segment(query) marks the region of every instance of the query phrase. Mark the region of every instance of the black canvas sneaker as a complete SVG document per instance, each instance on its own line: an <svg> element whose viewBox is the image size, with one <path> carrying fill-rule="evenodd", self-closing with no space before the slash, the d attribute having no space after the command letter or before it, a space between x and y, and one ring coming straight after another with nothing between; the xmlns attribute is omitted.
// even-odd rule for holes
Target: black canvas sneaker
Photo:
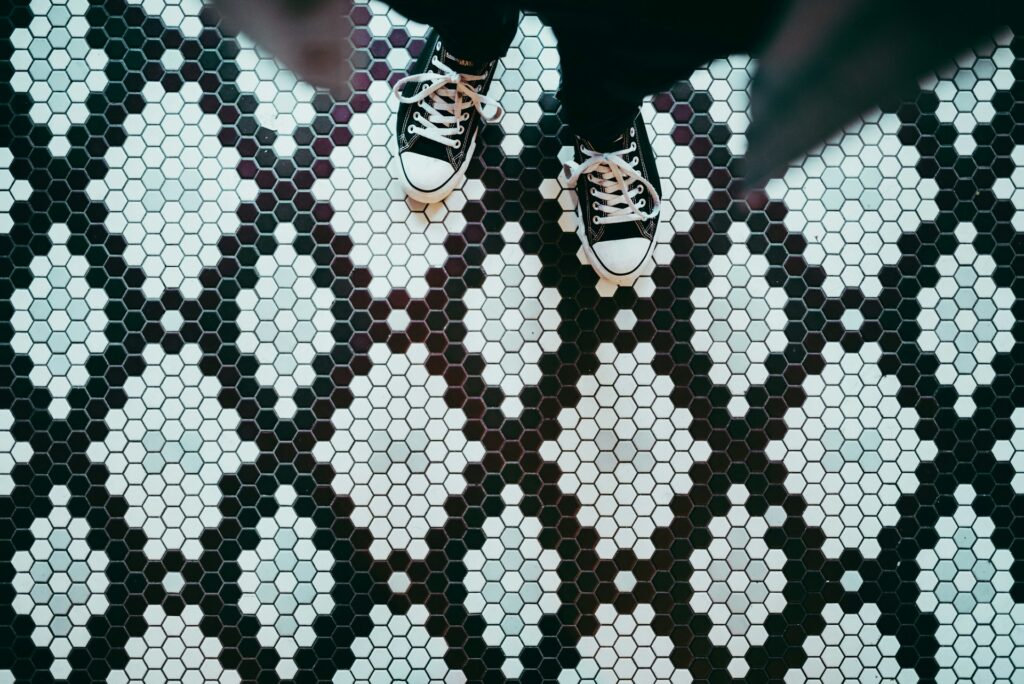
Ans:
<svg viewBox="0 0 1024 684"><path fill-rule="evenodd" d="M397 119L397 174L409 196L421 202L430 203L442 201L461 183L476 148L476 140L481 121L495 122L502 114L500 104L486 95L497 69L497 60L487 63L476 63L459 58L446 50L436 31L432 31L423 52L415 64L412 74L398 81L393 88L400 104Z"/></svg>
<svg viewBox="0 0 1024 684"><path fill-rule="evenodd" d="M600 277L618 284L632 284L653 256L660 205L661 188L655 160L642 116L638 113L629 129L613 143L611 151L599 152L585 139L576 137L575 162L565 165L565 174L570 185L575 185L578 197L579 232L587 258Z"/></svg>

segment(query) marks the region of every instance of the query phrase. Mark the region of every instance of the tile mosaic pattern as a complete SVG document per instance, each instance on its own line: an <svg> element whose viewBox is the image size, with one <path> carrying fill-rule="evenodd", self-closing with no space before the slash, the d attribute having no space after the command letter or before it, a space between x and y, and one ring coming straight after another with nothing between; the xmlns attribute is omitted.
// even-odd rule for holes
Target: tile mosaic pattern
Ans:
<svg viewBox="0 0 1024 684"><path fill-rule="evenodd" d="M752 197L740 196L734 176L745 146L752 61L740 55L717 61L645 105L667 200L653 269L631 289L601 283L581 258L570 193L557 178L571 144L555 98L559 59L552 34L528 16L494 86L508 116L486 129L468 181L442 205L426 207L406 201L389 171L393 83L423 46L425 32L375 2L357 4L353 92L341 102L307 87L246 39L224 35L199 0L11 0L0 7L0 682L474 682L978 682L1008 684L1024 680L1024 326L1024 39L1002 33L925 81L917 98L865 116Z"/></svg>

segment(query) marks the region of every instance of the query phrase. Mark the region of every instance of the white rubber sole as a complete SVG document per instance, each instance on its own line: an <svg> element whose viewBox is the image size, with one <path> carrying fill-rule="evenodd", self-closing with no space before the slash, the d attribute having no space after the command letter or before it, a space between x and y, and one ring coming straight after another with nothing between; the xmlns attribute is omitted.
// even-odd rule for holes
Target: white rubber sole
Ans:
<svg viewBox="0 0 1024 684"><path fill-rule="evenodd" d="M394 158L393 162L395 166L394 174L398 179L406 195L410 198L424 204L434 204L442 202L463 183L466 177L466 173L475 153L476 141L474 140L471 144L462 165L450 179L443 185L436 189L428 191L413 186L408 180L403 169L399 152Z"/></svg>
<svg viewBox="0 0 1024 684"><path fill-rule="evenodd" d="M577 206L576 214L578 225L576 233L581 242L585 254L590 265L600 278L620 286L632 286L640 275L644 273L647 267L653 259L654 246L657 240L652 240L644 257L633 271L625 274L615 274L604 268L586 237L582 217Z"/></svg>

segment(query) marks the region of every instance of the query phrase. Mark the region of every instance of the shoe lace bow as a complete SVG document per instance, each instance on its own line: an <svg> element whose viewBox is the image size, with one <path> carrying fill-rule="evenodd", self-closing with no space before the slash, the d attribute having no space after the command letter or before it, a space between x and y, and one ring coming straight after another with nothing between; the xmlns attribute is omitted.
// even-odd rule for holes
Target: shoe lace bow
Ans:
<svg viewBox="0 0 1024 684"><path fill-rule="evenodd" d="M627 157L637 152L637 145L634 141L628 148L602 154L582 146L582 153L586 158L580 163L571 162L564 164L564 173L570 186L575 186L582 176L587 176L593 185L591 189L592 209L597 213L593 219L596 226L627 222L651 220L659 215L661 201L656 188L638 171L639 156ZM645 188L652 199L652 206L647 210L645 198L638 198Z"/></svg>
<svg viewBox="0 0 1024 684"><path fill-rule="evenodd" d="M419 108L413 114L414 122L408 126L407 133L412 136L417 135L454 149L461 149L465 122L469 121L471 108L475 109L485 121L492 122L502 117L503 109L497 101L480 92L486 75L466 74L456 71L437 57L432 59L432 69L420 74L414 74L400 79L394 86L394 91L399 101L406 104L418 104ZM410 84L423 84L415 93L406 97L401 93ZM489 114L486 107L494 107Z"/></svg>

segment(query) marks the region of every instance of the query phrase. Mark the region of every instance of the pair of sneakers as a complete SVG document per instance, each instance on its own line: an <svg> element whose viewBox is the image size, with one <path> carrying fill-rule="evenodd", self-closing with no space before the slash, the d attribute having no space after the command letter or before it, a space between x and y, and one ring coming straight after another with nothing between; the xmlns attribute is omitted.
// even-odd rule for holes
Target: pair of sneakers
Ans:
<svg viewBox="0 0 1024 684"><path fill-rule="evenodd" d="M394 84L400 105L397 120L397 174L410 198L426 203L441 202L462 183L476 148L477 134L482 123L496 121L503 113L499 103L486 95L497 70L497 61L478 63L462 59L448 52L434 31L410 75ZM632 283L652 257L660 207L660 180L644 122L639 111L631 124L608 148L598 149L585 138L575 137L574 162L565 164L565 177L578 194L579 235L591 265L600 276L619 285Z"/></svg>

